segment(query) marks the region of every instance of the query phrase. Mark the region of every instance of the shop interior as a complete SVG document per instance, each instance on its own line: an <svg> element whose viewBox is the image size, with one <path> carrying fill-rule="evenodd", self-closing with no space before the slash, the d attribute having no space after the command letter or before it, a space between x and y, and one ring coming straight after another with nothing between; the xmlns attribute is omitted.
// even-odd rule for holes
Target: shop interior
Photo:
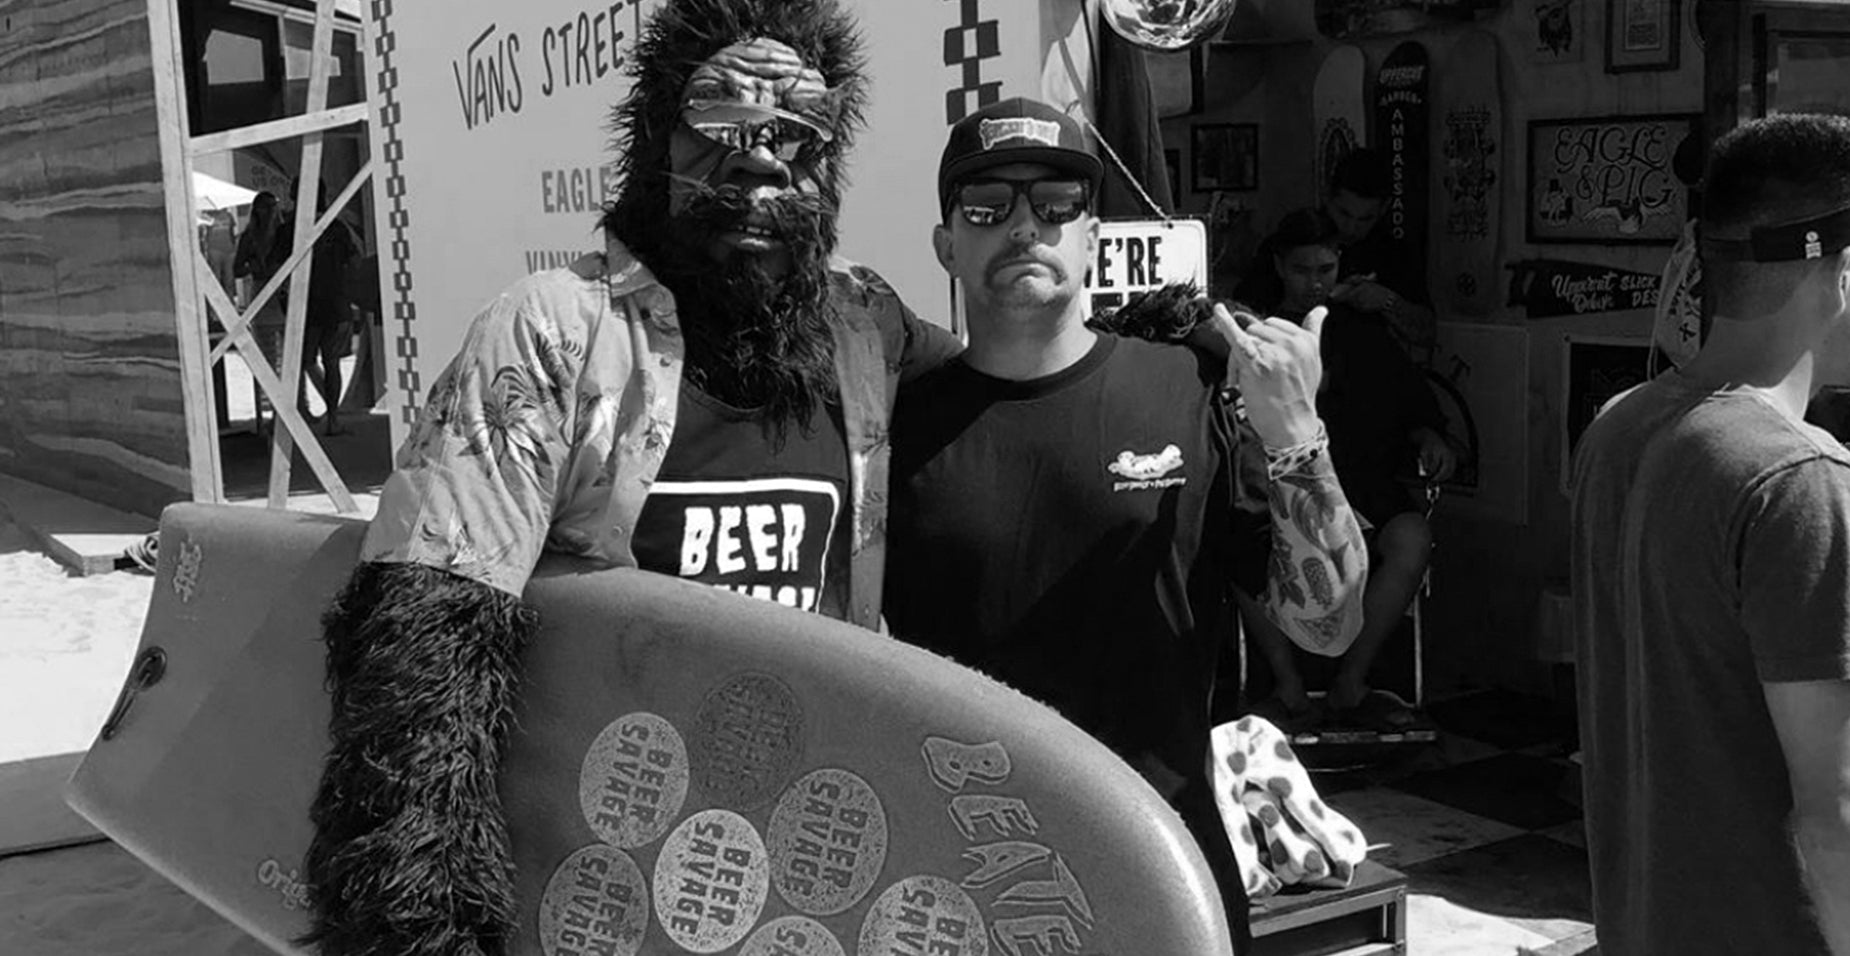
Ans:
<svg viewBox="0 0 1850 956"><path fill-rule="evenodd" d="M1373 154L1387 182L1375 237L1390 236L1407 254L1397 275L1418 280L1395 292L1431 308L1430 332L1394 337L1441 412L1456 467L1443 481L1420 477L1410 451L1404 484L1424 505L1433 553L1406 618L1380 655L1368 681L1411 704L1418 720L1402 724L1306 719L1294 735L1320 791L1383 847L1372 857L1408 876L1411 889L1459 905L1460 952L1594 952L1579 804L1572 639L1567 627L1567 468L1575 440L1604 401L1686 357L1700 338L1700 304L1687 285L1686 225L1700 210L1704 144L1742 120L1775 112L1850 112L1850 10L1822 3L1572 0L1320 0L1316 3L1242 2L1205 42L1148 55L1173 209L1208 222L1215 297L1261 303L1279 265L1270 239L1296 211L1317 207L1341 219L1331 177L1350 153ZM1222 715L1264 708L1275 691L1267 659L1249 635L1235 669L1223 671ZM1827 387L1808 417L1844 438L1844 391ZM1307 684L1329 686L1335 668L1297 660Z"/></svg>

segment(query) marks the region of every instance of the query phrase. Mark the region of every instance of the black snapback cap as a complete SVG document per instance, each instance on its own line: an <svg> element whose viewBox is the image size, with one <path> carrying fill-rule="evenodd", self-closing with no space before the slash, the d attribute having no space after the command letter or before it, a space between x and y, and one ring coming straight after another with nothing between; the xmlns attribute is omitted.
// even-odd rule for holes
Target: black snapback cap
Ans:
<svg viewBox="0 0 1850 956"><path fill-rule="evenodd" d="M1067 114L1041 102L1023 97L1015 97L979 109L953 125L941 159L938 176L939 209L947 208L953 185L984 169L1014 163L1039 163L1083 177L1096 192L1104 170L1082 126Z"/></svg>

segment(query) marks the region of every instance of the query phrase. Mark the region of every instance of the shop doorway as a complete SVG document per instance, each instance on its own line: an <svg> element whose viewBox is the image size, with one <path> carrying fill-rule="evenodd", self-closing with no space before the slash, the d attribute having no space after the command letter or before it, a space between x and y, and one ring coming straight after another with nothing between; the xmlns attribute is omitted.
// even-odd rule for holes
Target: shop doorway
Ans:
<svg viewBox="0 0 1850 956"><path fill-rule="evenodd" d="M365 26L357 0L150 0L157 93L162 122L162 156L196 500L265 502L269 507L363 513L391 467L378 286L378 245L373 228Z"/></svg>

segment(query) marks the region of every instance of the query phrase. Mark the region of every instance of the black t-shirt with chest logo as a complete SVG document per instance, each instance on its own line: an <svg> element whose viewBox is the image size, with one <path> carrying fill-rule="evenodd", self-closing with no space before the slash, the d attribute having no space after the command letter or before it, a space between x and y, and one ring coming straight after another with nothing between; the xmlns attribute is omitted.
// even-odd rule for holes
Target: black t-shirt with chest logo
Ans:
<svg viewBox="0 0 1850 956"><path fill-rule="evenodd" d="M633 549L639 567L720 587L750 596L842 619L846 613L848 460L840 406L830 405L813 415L808 430L792 424L781 445L773 441L759 414L722 404L689 382L682 383L673 438L639 517Z"/></svg>
<svg viewBox="0 0 1850 956"><path fill-rule="evenodd" d="M1181 776L1199 776L1206 748L1212 680L1227 619L1227 588L1235 567L1263 569L1264 488L1242 491L1233 455L1237 437L1230 408L1216 394L1221 371L1185 348L1103 336L1079 363L1032 382L995 379L955 362L902 388L894 422L893 492L885 598L889 623L896 636L967 663L1054 707L1139 767L1153 756Z"/></svg>

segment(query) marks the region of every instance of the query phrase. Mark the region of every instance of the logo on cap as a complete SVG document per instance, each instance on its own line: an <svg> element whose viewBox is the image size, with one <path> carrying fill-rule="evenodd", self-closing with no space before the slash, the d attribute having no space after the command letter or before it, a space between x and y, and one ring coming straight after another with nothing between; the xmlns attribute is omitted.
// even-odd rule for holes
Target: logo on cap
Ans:
<svg viewBox="0 0 1850 956"><path fill-rule="evenodd" d="M1002 119L985 119L980 122L979 132L985 152L991 150L1004 141L1015 139L1025 139L1058 148L1060 128L1056 122L1019 117Z"/></svg>
<svg viewBox="0 0 1850 956"><path fill-rule="evenodd" d="M1805 259L1812 259L1821 258L1823 253L1820 233L1814 230L1805 233Z"/></svg>

